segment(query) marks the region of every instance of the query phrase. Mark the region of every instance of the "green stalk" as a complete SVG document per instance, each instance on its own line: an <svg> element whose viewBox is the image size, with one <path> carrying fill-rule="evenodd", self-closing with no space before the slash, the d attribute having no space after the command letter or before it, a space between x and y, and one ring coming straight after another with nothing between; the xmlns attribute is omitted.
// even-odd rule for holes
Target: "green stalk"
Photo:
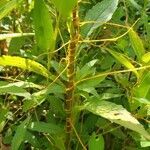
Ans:
<svg viewBox="0 0 150 150"><path fill-rule="evenodd" d="M75 85L74 85L75 67L75 54L78 42L79 36L79 30L78 13L77 8L76 6L72 13L72 18L70 30L70 43L68 47L68 52L67 57L68 65L67 72L68 82L66 88L66 103L65 107L66 113L66 140L65 145L66 143L66 149L69 150L70 148L71 136L72 130L73 116L72 111L73 111L74 93Z"/></svg>

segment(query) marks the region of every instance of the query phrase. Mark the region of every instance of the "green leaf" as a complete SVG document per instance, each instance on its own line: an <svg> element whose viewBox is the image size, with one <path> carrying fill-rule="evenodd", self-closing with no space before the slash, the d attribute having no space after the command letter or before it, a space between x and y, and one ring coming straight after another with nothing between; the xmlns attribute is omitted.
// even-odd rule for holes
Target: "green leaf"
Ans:
<svg viewBox="0 0 150 150"><path fill-rule="evenodd" d="M142 61L145 63L149 63L150 61L150 52L147 53L142 56Z"/></svg>
<svg viewBox="0 0 150 150"><path fill-rule="evenodd" d="M29 124L29 118L28 118L25 120L17 127L16 132L12 140L11 150L12 149L13 150L18 150L24 140L26 134L27 126L28 122Z"/></svg>
<svg viewBox="0 0 150 150"><path fill-rule="evenodd" d="M98 60L99 59L95 59L85 64L82 68L77 70L76 75L76 80L80 80L87 76L91 75L91 74L95 73L95 68L93 67Z"/></svg>
<svg viewBox="0 0 150 150"><path fill-rule="evenodd" d="M18 82L9 83L9 86L16 86L22 88L31 88L38 89L42 89L45 88L41 85L38 85L31 82L22 81L18 81ZM6 83L4 85L8 84L8 82L4 82ZM0 86L2 82L3 81L0 81Z"/></svg>
<svg viewBox="0 0 150 150"><path fill-rule="evenodd" d="M146 96L148 96L150 89L150 72L146 72L148 73L144 73L144 74L141 78L141 80L137 86L135 87L133 91L134 91L134 93L135 97L140 98L149 98Z"/></svg>
<svg viewBox="0 0 150 150"><path fill-rule="evenodd" d="M29 143L33 146L37 148L41 148L41 144L40 143L34 134L34 133L27 131L26 130L25 141Z"/></svg>
<svg viewBox="0 0 150 150"><path fill-rule="evenodd" d="M53 48L54 44L54 36L53 31L52 20L49 13L49 9L48 8L43 0L35 0L34 7L34 19L35 35L38 49L44 51L50 50L52 51L54 47Z"/></svg>
<svg viewBox="0 0 150 150"><path fill-rule="evenodd" d="M8 112L9 112L7 108L3 107L0 106L0 111L1 109L0 116L0 131L1 133L5 124L5 122L7 118Z"/></svg>
<svg viewBox="0 0 150 150"><path fill-rule="evenodd" d="M145 139L144 137L141 137L141 139L140 143L141 147L150 147L150 141Z"/></svg>
<svg viewBox="0 0 150 150"><path fill-rule="evenodd" d="M134 0L129 0L132 5L138 10L140 10L142 7Z"/></svg>
<svg viewBox="0 0 150 150"><path fill-rule="evenodd" d="M150 135L138 121L124 108L120 105L118 105L114 103L106 101L102 101L98 99L94 98L96 97L92 97L85 103L84 108L87 110L95 114L105 118L120 125L130 129L139 133L145 137L146 138L150 140Z"/></svg>
<svg viewBox="0 0 150 150"><path fill-rule="evenodd" d="M86 13L86 15L84 19L85 23L87 21L94 21L94 23L90 23L85 25L81 28L81 32L82 36L86 38L90 36L96 28L97 28L111 19L113 14L117 8L118 2L118 0L103 0L103 1L98 3Z"/></svg>
<svg viewBox="0 0 150 150"><path fill-rule="evenodd" d="M25 112L30 109L33 108L37 107L39 105L45 101L47 96L47 95L52 93L58 95L56 94L61 94L65 93L65 87L63 86L61 86L55 83L51 84L46 88L38 92L32 94L30 98L28 99L27 97L26 100L25 99L23 107L23 111L25 111Z"/></svg>
<svg viewBox="0 0 150 150"><path fill-rule="evenodd" d="M89 150L104 150L104 139L102 135L97 135L94 133L93 133L89 140L88 145Z"/></svg>
<svg viewBox="0 0 150 150"><path fill-rule="evenodd" d="M42 132L51 134L55 134L62 133L63 132L63 128L62 128L58 125L50 123L40 122L31 122L33 123L29 124L28 129L32 130L33 131Z"/></svg>
<svg viewBox="0 0 150 150"><path fill-rule="evenodd" d="M105 79L106 75L102 76L96 77L94 79L94 75L93 78L86 78L78 82L77 87L78 89L82 90L92 87L96 87L98 85Z"/></svg>
<svg viewBox="0 0 150 150"><path fill-rule="evenodd" d="M3 94L7 94L5 93L19 96L27 97L25 98L30 98L30 96L31 96L29 92L28 92L24 89L20 87L14 85L10 83L10 84L6 82L5 81L5 85L4 82L0 81L0 95Z"/></svg>
<svg viewBox="0 0 150 150"><path fill-rule="evenodd" d="M45 77L48 78L49 74L48 70L43 66L37 62L34 61L29 59L19 57L15 56L3 56L1 57L0 58L0 66L13 66L18 67L25 70L32 71Z"/></svg>
<svg viewBox="0 0 150 150"><path fill-rule="evenodd" d="M130 37L131 44L137 57L140 62L142 58L142 57L145 53L144 45L143 45L142 41L136 32L132 29L131 29L129 33L129 37Z"/></svg>
<svg viewBox="0 0 150 150"><path fill-rule="evenodd" d="M73 9L77 3L77 0L52 0L52 1L59 12L63 17L69 17L67 16L71 15L71 13Z"/></svg>
<svg viewBox="0 0 150 150"><path fill-rule="evenodd" d="M125 57L124 56L124 55L115 51L109 49L108 51L111 55L115 57L116 61L117 60L127 68L129 69L133 69L133 72L134 72L137 77L138 79L139 77L139 75L137 71L135 69L134 71L135 68L129 60Z"/></svg>
<svg viewBox="0 0 150 150"><path fill-rule="evenodd" d="M24 0L10 0L12 1L1 0L0 5L0 20L4 17L11 11L16 7L19 5L17 4L19 4Z"/></svg>

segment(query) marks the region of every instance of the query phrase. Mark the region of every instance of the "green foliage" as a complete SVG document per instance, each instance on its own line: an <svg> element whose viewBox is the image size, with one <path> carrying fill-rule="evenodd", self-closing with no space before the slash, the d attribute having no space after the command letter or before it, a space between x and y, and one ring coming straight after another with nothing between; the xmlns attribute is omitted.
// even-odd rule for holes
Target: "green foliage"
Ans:
<svg viewBox="0 0 150 150"><path fill-rule="evenodd" d="M117 8L118 0L106 0L108 1L103 0L102 2L96 4L92 9L88 10L88 13L87 11L86 15L84 19L86 23L86 21L88 22L89 20L89 23L88 23L83 27L81 32L83 37L87 38L88 37L92 34L94 30L103 24L110 20L113 14ZM94 21L93 23L91 22L90 24L90 21Z"/></svg>
<svg viewBox="0 0 150 150"><path fill-rule="evenodd" d="M147 0L142 1L138 0L70 0L0 0L0 53L0 94L0 145L2 149L23 150L33 149L38 150L64 150L68 149L77 150L85 149L94 150L118 150L122 149L131 150L149 150L150 142L150 126L149 122L150 110L150 74L149 70L150 66L150 19L149 14L150 2Z"/></svg>
<svg viewBox="0 0 150 150"><path fill-rule="evenodd" d="M62 16L66 18L67 17L71 15L71 12L73 8L74 8L77 3L77 0L68 0L70 1L66 0L60 0L62 1L56 0L52 0L52 1L59 12Z"/></svg>
<svg viewBox="0 0 150 150"><path fill-rule="evenodd" d="M49 10L47 6L46 5L43 0L35 0L34 9L34 21L35 31L35 35L37 43L37 46L39 51L43 51L44 52L48 50L52 51L53 49L54 35L53 31L52 20L49 14Z"/></svg>
<svg viewBox="0 0 150 150"><path fill-rule="evenodd" d="M48 71L45 67L38 63L32 60L28 59L15 56L4 56L0 57L0 65L3 66L11 66L18 67L25 70L32 71L43 76L47 78L49 77L49 73Z"/></svg>
<svg viewBox="0 0 150 150"><path fill-rule="evenodd" d="M89 146L89 150L104 150L104 139L102 135L98 135L98 136L94 133L93 133L89 140L88 144Z"/></svg>

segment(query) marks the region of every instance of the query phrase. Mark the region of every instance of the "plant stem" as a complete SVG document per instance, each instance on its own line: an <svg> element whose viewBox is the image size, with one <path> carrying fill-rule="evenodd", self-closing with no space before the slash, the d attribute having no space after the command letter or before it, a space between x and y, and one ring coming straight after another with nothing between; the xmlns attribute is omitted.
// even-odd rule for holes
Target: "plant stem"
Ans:
<svg viewBox="0 0 150 150"><path fill-rule="evenodd" d="M72 128L72 122L73 118L72 113L73 109L74 95L74 90L75 86L74 85L75 67L75 52L77 47L79 36L79 28L78 15L77 6L76 6L73 11L72 14L72 18L70 30L70 43L68 47L68 52L67 57L68 65L67 72L68 82L66 88L66 107L65 105L66 115L66 148L67 150L70 149L71 136Z"/></svg>

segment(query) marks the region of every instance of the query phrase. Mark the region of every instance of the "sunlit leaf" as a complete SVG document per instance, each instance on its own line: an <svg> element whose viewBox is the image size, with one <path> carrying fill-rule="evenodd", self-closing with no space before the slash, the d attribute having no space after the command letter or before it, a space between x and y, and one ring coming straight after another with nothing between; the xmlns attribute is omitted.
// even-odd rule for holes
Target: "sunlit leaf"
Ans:
<svg viewBox="0 0 150 150"><path fill-rule="evenodd" d="M89 150L104 150L104 139L102 135L97 135L94 133L93 133L89 140L88 145Z"/></svg>
<svg viewBox="0 0 150 150"><path fill-rule="evenodd" d="M77 88L81 90L82 90L92 87L96 87L98 85L105 79L106 75L102 76L96 77L94 79L94 75L93 78L86 78L82 80L79 82L78 81Z"/></svg>
<svg viewBox="0 0 150 150"><path fill-rule="evenodd" d="M77 0L52 0L55 6L59 12L59 13L65 17L68 17L71 13L71 12L75 6L77 2Z"/></svg>
<svg viewBox="0 0 150 150"><path fill-rule="evenodd" d="M1 0L0 5L0 20L4 17L11 11L13 10L11 9L13 9L24 0L14 0L8 1L4 0L6 1L2 0Z"/></svg>
<svg viewBox="0 0 150 150"><path fill-rule="evenodd" d="M111 19L113 14L117 8L118 2L118 0L103 0L103 1L98 3L87 12L85 17L84 19L85 23L87 21L94 21L94 23L89 23L83 26L81 32L83 37L87 38L88 37L92 34L94 30Z"/></svg>
<svg viewBox="0 0 150 150"><path fill-rule="evenodd" d="M114 103L106 101L102 101L98 99L94 98L96 97L92 97L85 103L84 108L91 112L95 114L103 117L113 122L130 129L139 133L145 137L146 138L150 140L150 135L138 121L124 108L120 105L118 105Z"/></svg>
<svg viewBox="0 0 150 150"><path fill-rule="evenodd" d="M109 53L115 57L115 59L116 59L127 68L129 69L133 69L133 72L134 72L137 77L138 79L139 77L139 75L137 71L135 69L134 71L135 68L129 60L125 57L124 56L123 54L117 52L112 50L108 50Z"/></svg>
<svg viewBox="0 0 150 150"><path fill-rule="evenodd" d="M147 53L142 56L142 61L145 63L149 63L150 61L150 52Z"/></svg>
<svg viewBox="0 0 150 150"><path fill-rule="evenodd" d="M132 29L131 29L129 33L129 37L130 37L131 44L137 57L139 61L141 61L143 54L144 56L145 51L142 41L136 32Z"/></svg>
<svg viewBox="0 0 150 150"><path fill-rule="evenodd" d="M15 56L4 56L0 57L0 66L13 66L18 67L22 69L34 72L43 76L47 78L48 78L49 74L48 70L43 66L37 62L34 61L29 59L19 57Z"/></svg>
<svg viewBox="0 0 150 150"><path fill-rule="evenodd" d="M53 31L52 20L50 16L48 8L45 3L44 0L35 0L34 7L34 21L35 33L37 44L38 49L43 51L52 50L53 50L54 42L54 36Z"/></svg>
<svg viewBox="0 0 150 150"><path fill-rule="evenodd" d="M0 34L0 40L8 39L12 38L16 38L28 36L34 36L36 34L32 33L13 33L9 34Z"/></svg>

